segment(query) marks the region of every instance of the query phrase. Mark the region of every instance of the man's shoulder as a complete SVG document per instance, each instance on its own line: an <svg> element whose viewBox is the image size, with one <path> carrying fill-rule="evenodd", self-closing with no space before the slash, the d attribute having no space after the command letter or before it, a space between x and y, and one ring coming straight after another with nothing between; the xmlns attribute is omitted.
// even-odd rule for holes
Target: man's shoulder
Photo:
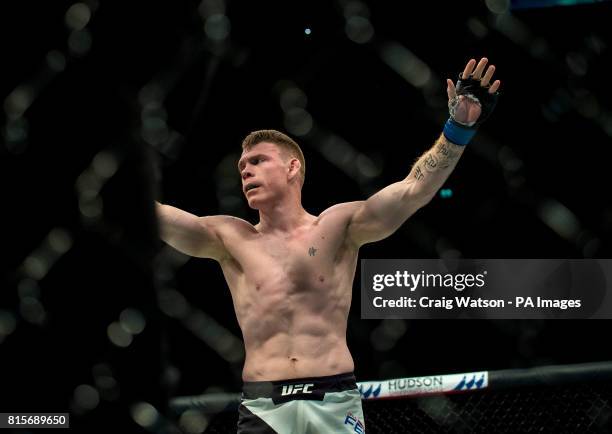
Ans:
<svg viewBox="0 0 612 434"><path fill-rule="evenodd" d="M318 216L318 220L339 218L342 219L350 219L359 208L363 205L364 201L354 201L352 202L347 202L336 204L330 207L325 210Z"/></svg>
<svg viewBox="0 0 612 434"><path fill-rule="evenodd" d="M364 201L353 201L351 202L345 202L336 204L331 206L322 212L319 216L323 216L324 214L343 213L350 213L355 211L362 205Z"/></svg>
<svg viewBox="0 0 612 434"><path fill-rule="evenodd" d="M253 225L245 220L238 217L227 215L215 215L213 216L206 216L200 218L203 224L212 226L219 231L239 231L256 232L256 231Z"/></svg>

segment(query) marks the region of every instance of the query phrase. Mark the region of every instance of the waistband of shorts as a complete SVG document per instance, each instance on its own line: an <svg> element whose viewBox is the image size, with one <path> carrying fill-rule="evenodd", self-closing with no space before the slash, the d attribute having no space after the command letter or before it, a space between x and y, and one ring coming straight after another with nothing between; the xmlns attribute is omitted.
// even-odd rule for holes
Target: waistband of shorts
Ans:
<svg viewBox="0 0 612 434"><path fill-rule="evenodd" d="M357 389L357 385L355 376L353 372L328 376L299 378L273 381L263 381L243 382L242 395L243 399L270 398L276 399L280 398L307 399L311 397L315 399L320 396L324 396L326 393Z"/></svg>

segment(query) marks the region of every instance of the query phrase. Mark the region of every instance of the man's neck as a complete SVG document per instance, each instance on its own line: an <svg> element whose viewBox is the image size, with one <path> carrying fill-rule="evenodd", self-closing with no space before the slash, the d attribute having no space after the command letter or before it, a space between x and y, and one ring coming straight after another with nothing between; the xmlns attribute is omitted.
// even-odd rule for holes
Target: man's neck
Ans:
<svg viewBox="0 0 612 434"><path fill-rule="evenodd" d="M256 226L257 230L262 233L279 232L290 232L306 223L312 216L305 211L298 198L298 201L285 201L276 203L268 208L263 208L259 210L260 221Z"/></svg>

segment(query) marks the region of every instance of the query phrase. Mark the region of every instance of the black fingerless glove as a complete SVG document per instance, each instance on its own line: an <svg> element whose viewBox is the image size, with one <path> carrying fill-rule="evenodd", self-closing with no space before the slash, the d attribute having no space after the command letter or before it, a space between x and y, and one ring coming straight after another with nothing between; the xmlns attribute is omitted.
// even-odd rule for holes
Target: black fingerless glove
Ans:
<svg viewBox="0 0 612 434"><path fill-rule="evenodd" d="M481 124L489 117L496 105L499 96L499 92L489 93L490 86L480 86L480 80L474 79L471 76L466 79L462 79L460 74L456 89L456 96L448 102L450 118L446 123L444 129L444 134L447 139L455 144L463 146L469 143L475 134L478 127ZM455 120L455 109L459 101L461 95L474 101L480 105L481 109L481 113L476 122L468 125Z"/></svg>

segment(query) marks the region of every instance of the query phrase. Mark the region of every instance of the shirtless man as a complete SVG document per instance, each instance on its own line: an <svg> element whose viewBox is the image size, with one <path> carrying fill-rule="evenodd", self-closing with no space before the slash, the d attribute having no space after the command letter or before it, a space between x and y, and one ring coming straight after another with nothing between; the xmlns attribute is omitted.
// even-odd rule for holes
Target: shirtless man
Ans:
<svg viewBox="0 0 612 434"><path fill-rule="evenodd" d="M246 357L243 372L244 385L238 425L238 433L364 433L365 429L360 396L353 373L354 363L346 343L346 329L359 246L386 238L397 230L408 218L432 199L452 171L479 123L490 114L495 104L500 81L491 82L495 68L484 57L477 65L474 59L468 62L456 86L451 80L446 80L451 116L438 140L414 165L406 178L388 186L366 200L335 205L316 216L305 211L301 203L301 190L305 177L305 161L299 146L286 135L274 130L255 131L246 137L242 145L243 150L238 166L244 193L250 207L259 211L259 222L255 225L238 218L227 216L198 217L168 205L157 204L162 239L177 250L195 257L215 259L220 265L232 295L235 312L243 335Z"/></svg>

